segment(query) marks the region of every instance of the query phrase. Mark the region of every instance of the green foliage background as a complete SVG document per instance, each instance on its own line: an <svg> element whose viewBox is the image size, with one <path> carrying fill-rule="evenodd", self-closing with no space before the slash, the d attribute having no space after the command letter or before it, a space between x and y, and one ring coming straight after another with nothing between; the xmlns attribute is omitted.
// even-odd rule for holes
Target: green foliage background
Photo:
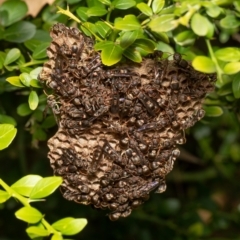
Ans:
<svg viewBox="0 0 240 240"><path fill-rule="evenodd" d="M171 240L200 239L217 240L240 239L240 169L240 130L239 125L240 99L240 37L239 33L240 19L240 1L226 0L204 1L195 0L169 1L92 0L84 1L72 0L66 1L58 0L51 6L45 6L36 18L26 17L27 7L21 1L12 0L0 8L0 124L6 123L17 128L17 135L9 147L5 148L12 140L15 134L14 128L7 131L0 127L0 149L5 149L0 152L0 178L9 185L26 175L33 174L45 177L53 175L47 157L46 140L56 132L55 120L49 109L45 110L46 98L37 78L41 66L46 60L46 49L50 42L49 29L55 22L62 22L68 25L76 25L76 21L69 20L68 15L56 14L58 5L63 11L68 3L71 13L81 21L79 25L86 34L94 35L96 39L95 49L102 51L102 58L108 66L125 57L137 62L156 48L165 52L164 57L170 57L174 51L182 53L184 58L192 61L195 68L205 72L216 72L218 77L215 92L209 95L205 102L206 118L186 132L187 144L181 147L182 154L176 162L174 169L167 178L167 191L160 195L152 194L151 199L139 209L135 210L127 219L121 219L116 222L110 222L103 211L94 210L87 206L78 205L63 198L58 190L43 202L31 203L52 223L64 217L85 218L89 221L87 225L74 239L110 239L143 240L162 239ZM16 219L14 213L23 206L17 201L12 198L0 205L0 240L28 239L25 230L27 224ZM114 47L116 54L110 59L105 59L105 53Z"/></svg>

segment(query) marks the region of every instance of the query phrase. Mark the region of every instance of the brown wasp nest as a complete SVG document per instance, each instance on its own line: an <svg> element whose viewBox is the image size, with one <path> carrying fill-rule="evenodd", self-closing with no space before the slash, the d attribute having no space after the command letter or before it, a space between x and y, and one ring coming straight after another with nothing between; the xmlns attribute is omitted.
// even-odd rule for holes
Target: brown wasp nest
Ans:
<svg viewBox="0 0 240 240"><path fill-rule="evenodd" d="M185 143L184 130L192 126L204 116L202 102L206 94L213 90L215 75L205 74L198 72L186 61L182 59L180 54L174 54L173 60L161 59L161 52L157 52L148 58L144 59L140 64L127 62L111 67L107 67L102 64L99 53L93 50L93 40L85 36L77 28L69 28L59 23L54 25L50 33L53 40L47 51L49 61L45 63L39 78L52 93L48 97L48 104L52 109L57 119L59 128L56 134L48 141L50 162L55 175L62 176L64 180L61 187L63 195L66 199L85 204L92 204L95 208L110 209L109 218L116 221L119 217L127 217L133 209L145 202L151 192L161 193L166 190L165 176L172 170L174 162L180 153L176 145Z"/></svg>

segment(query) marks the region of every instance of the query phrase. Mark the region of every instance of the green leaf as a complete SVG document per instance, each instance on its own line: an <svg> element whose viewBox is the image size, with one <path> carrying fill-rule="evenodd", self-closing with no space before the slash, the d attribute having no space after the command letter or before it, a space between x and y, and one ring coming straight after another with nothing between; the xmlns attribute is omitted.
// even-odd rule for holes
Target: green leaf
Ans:
<svg viewBox="0 0 240 240"><path fill-rule="evenodd" d="M38 79L38 77L41 71L42 71L42 67L38 67L34 69L33 69L29 74L32 79Z"/></svg>
<svg viewBox="0 0 240 240"><path fill-rule="evenodd" d="M107 47L110 46L112 47L114 44L114 42L110 41L101 41L103 42L99 42L94 45L94 50L97 51L102 50Z"/></svg>
<svg viewBox="0 0 240 240"><path fill-rule="evenodd" d="M27 175L20 179L11 186L11 188L21 195L29 197L31 192L33 188L37 183L39 181L43 178L42 177L37 175Z"/></svg>
<svg viewBox="0 0 240 240"><path fill-rule="evenodd" d="M133 47L131 46L127 48L123 53L123 55L129 59L134 62L140 63L142 60L141 53L140 55L139 51L138 51Z"/></svg>
<svg viewBox="0 0 240 240"><path fill-rule="evenodd" d="M154 0L152 4L152 9L154 13L154 14L158 14L163 8L165 4L165 0Z"/></svg>
<svg viewBox="0 0 240 240"><path fill-rule="evenodd" d="M216 18L221 14L222 10L221 8L216 5L212 5L211 7L207 8L207 11L206 12L210 17L215 18Z"/></svg>
<svg viewBox="0 0 240 240"><path fill-rule="evenodd" d="M138 31L126 31L128 32L124 32L120 38L120 46L124 49L128 47L136 40L138 35Z"/></svg>
<svg viewBox="0 0 240 240"><path fill-rule="evenodd" d="M40 227L34 226L30 226L32 227L28 227L26 230L27 233L30 238L33 239L40 237L42 237L49 236L50 234L47 230Z"/></svg>
<svg viewBox="0 0 240 240"><path fill-rule="evenodd" d="M38 182L32 190L31 195L30 193L30 198L32 199L36 199L43 198L51 194L60 186L62 182L62 178L60 177L56 177L57 176L53 177L47 177L43 178L39 181Z"/></svg>
<svg viewBox="0 0 240 240"><path fill-rule="evenodd" d="M235 75L232 83L232 87L233 93L235 98L238 99L240 98L240 75L239 73Z"/></svg>
<svg viewBox="0 0 240 240"><path fill-rule="evenodd" d="M8 147L11 143L15 137L17 132L17 130L13 125L9 124L0 124L0 150L2 150Z"/></svg>
<svg viewBox="0 0 240 240"><path fill-rule="evenodd" d="M139 51L142 56L145 56L150 53L153 53L156 46L154 42L152 40L148 39L137 39L134 43L133 45L137 51Z"/></svg>
<svg viewBox="0 0 240 240"><path fill-rule="evenodd" d="M86 20L87 22L88 17L87 12L88 8L86 7L79 7L76 11L77 15L79 16L81 20L85 22Z"/></svg>
<svg viewBox="0 0 240 240"><path fill-rule="evenodd" d="M36 91L31 91L28 99L29 106L31 110L35 110L37 108L39 101L38 95L37 95Z"/></svg>
<svg viewBox="0 0 240 240"><path fill-rule="evenodd" d="M105 5L110 5L111 3L111 1L109 0L97 0L100 2L104 4Z"/></svg>
<svg viewBox="0 0 240 240"><path fill-rule="evenodd" d="M122 10L131 8L132 7L136 5L136 2L132 0L116 0L112 2L112 6L114 6L114 8L118 9L122 9Z"/></svg>
<svg viewBox="0 0 240 240"><path fill-rule="evenodd" d="M46 117L43 122L41 126L43 128L47 129L52 127L56 125L56 121L54 116L51 115L51 116Z"/></svg>
<svg viewBox="0 0 240 240"><path fill-rule="evenodd" d="M25 87L21 82L19 77L17 76L13 76L15 77L10 77L6 78L6 81L10 83L11 85L19 87Z"/></svg>
<svg viewBox="0 0 240 240"><path fill-rule="evenodd" d="M17 124L14 118L11 117L3 114L0 114L0 123L3 123L10 124L14 126L18 125Z"/></svg>
<svg viewBox="0 0 240 240"><path fill-rule="evenodd" d="M5 1L0 7L0 16L6 16L1 19L0 20L0 25L4 26L5 27L12 25L14 23L19 21L20 20L27 14L28 8L26 3L22 1L16 0L12 0L10 1Z"/></svg>
<svg viewBox="0 0 240 240"><path fill-rule="evenodd" d="M35 59L39 59L46 58L47 56L46 50L49 46L50 44L49 42L45 42L43 43L42 43L36 47L36 48L33 52L32 58L33 57Z"/></svg>
<svg viewBox="0 0 240 240"><path fill-rule="evenodd" d="M168 54L171 53L169 54L174 54L174 49L169 45L163 42L158 42L156 48L157 50L168 53Z"/></svg>
<svg viewBox="0 0 240 240"><path fill-rule="evenodd" d="M222 48L216 51L215 54L216 58L222 61L227 62L235 62L240 61L240 48L232 47L225 47L227 48Z"/></svg>
<svg viewBox="0 0 240 240"><path fill-rule="evenodd" d="M227 63L224 67L223 69L224 73L229 74L229 75L234 74L240 71L240 62L230 62L232 63Z"/></svg>
<svg viewBox="0 0 240 240"><path fill-rule="evenodd" d="M212 32L211 25L211 24L207 18L198 13L195 13L192 18L191 21L191 27L193 31L193 32L199 36L206 36L211 30Z"/></svg>
<svg viewBox="0 0 240 240"><path fill-rule="evenodd" d="M107 66L110 66L115 64L121 60L122 56L123 49L119 46L114 44L113 45L109 45L104 48L101 53L101 55L102 63Z"/></svg>
<svg viewBox="0 0 240 240"><path fill-rule="evenodd" d="M36 208L30 207L23 207L20 209L16 212L15 211L15 216L19 219L26 222L31 223L35 223L39 222L42 218L43 217L41 213L42 212L39 212Z"/></svg>
<svg viewBox="0 0 240 240"><path fill-rule="evenodd" d="M20 74L19 79L20 77L20 80L24 85L29 87L30 86L30 82L32 79L30 75L30 74L23 72L25 73Z"/></svg>
<svg viewBox="0 0 240 240"><path fill-rule="evenodd" d="M17 108L17 111L18 115L22 116L26 116L32 113L32 111L29 107L29 104L27 103L22 103L24 104L20 104Z"/></svg>
<svg viewBox="0 0 240 240"><path fill-rule="evenodd" d="M26 41L27 40L31 39L34 35L36 31L36 26L33 24L29 22L25 21L20 21L22 22L18 22L12 25L4 31L4 38L5 40L10 42L21 43Z"/></svg>
<svg viewBox="0 0 240 240"><path fill-rule="evenodd" d="M107 36L111 30L111 29L106 23L99 21L95 24L97 28L97 30L99 34L103 39L107 37Z"/></svg>
<svg viewBox="0 0 240 240"><path fill-rule="evenodd" d="M7 201L11 196L8 192L1 190L0 191L0 204L1 204Z"/></svg>
<svg viewBox="0 0 240 240"><path fill-rule="evenodd" d="M141 25L138 20L136 16L134 15L127 15L122 19L120 20L115 23L115 28L120 30L127 31L137 30L141 28Z"/></svg>
<svg viewBox="0 0 240 240"><path fill-rule="evenodd" d="M45 141L47 138L46 132L42 129L38 127L34 129L33 134L33 138L38 140L41 141Z"/></svg>
<svg viewBox="0 0 240 240"><path fill-rule="evenodd" d="M15 48L11 49L7 54L4 62L5 67L6 66L14 62L20 57L21 53L19 49Z"/></svg>
<svg viewBox="0 0 240 240"><path fill-rule="evenodd" d="M86 225L88 220L81 218L76 219L69 217L66 218L62 219L52 224L52 227L58 231L59 231L64 235L74 235L80 232Z"/></svg>
<svg viewBox="0 0 240 240"><path fill-rule="evenodd" d="M209 57L203 56L199 56L195 57L192 63L192 65L196 70L206 73L212 73L216 72L216 68L214 63Z"/></svg>
<svg viewBox="0 0 240 240"><path fill-rule="evenodd" d="M63 238L61 234L62 233L57 234L55 233L51 238L51 240L63 240Z"/></svg>
<svg viewBox="0 0 240 240"><path fill-rule="evenodd" d="M148 25L152 31L157 32L167 32L172 30L176 28L178 25L177 21L174 20L175 15L173 14L166 14L164 15L158 16L154 18L150 21Z"/></svg>
<svg viewBox="0 0 240 240"><path fill-rule="evenodd" d="M103 15L107 14L108 11L104 8L98 7L92 7L88 9L86 13L87 13L88 17L97 16L105 16Z"/></svg>
<svg viewBox="0 0 240 240"><path fill-rule="evenodd" d="M227 29L231 29L238 28L240 25L240 21L233 15L228 15L220 21L220 26Z"/></svg>
<svg viewBox="0 0 240 240"><path fill-rule="evenodd" d="M145 3L142 2L142 3L137 4L137 8L144 14L147 16L152 16L153 13L151 8Z"/></svg>
<svg viewBox="0 0 240 240"><path fill-rule="evenodd" d="M40 82L38 81L40 80L32 79L30 82L30 86L37 88L42 88L42 86Z"/></svg>
<svg viewBox="0 0 240 240"><path fill-rule="evenodd" d="M174 37L175 42L179 45L182 46L190 45L194 43L196 35L191 31L189 30L185 30L187 31L183 31L178 34Z"/></svg>
<svg viewBox="0 0 240 240"><path fill-rule="evenodd" d="M223 111L221 107L217 106L205 106L204 108L205 112L205 116L212 117L218 117L222 115L223 113Z"/></svg>

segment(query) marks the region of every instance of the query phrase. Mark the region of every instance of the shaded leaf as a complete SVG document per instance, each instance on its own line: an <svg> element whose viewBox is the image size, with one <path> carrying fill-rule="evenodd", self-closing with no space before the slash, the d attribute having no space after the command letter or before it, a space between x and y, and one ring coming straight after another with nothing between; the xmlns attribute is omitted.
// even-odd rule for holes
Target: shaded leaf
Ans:
<svg viewBox="0 0 240 240"><path fill-rule="evenodd" d="M2 150L8 147L11 143L15 137L17 132L17 130L13 125L9 124L0 124L0 150Z"/></svg>
<svg viewBox="0 0 240 240"><path fill-rule="evenodd" d="M20 104L17 108L17 113L21 116L26 116L32 113L32 111L29 107L29 104L27 103L22 103L24 104Z"/></svg>
<svg viewBox="0 0 240 240"><path fill-rule="evenodd" d="M27 13L28 9L26 3L22 1L16 0L12 0L10 1L5 1L0 7L0 13L1 19L3 15L4 15L3 19L0 20L1 24L1 25L6 27L11 25L16 22L17 22L23 18ZM5 15L4 13L5 11Z"/></svg>
<svg viewBox="0 0 240 240"><path fill-rule="evenodd" d="M47 177L43 178L39 181L37 183L34 188L33 188L31 193L30 196L31 199L36 199L43 198L51 194L60 186L62 182L62 178L60 177Z"/></svg>
<svg viewBox="0 0 240 240"><path fill-rule="evenodd" d="M205 113L205 115L209 117L218 117L222 115L223 113L223 111L221 107L217 106L206 106L204 107Z"/></svg>
<svg viewBox="0 0 240 240"><path fill-rule="evenodd" d="M240 26L240 21L233 15L227 15L226 17L220 20L220 26L227 29L231 29L236 28Z"/></svg>
<svg viewBox="0 0 240 240"><path fill-rule="evenodd" d="M20 57L21 53L19 49L18 48L14 48L12 49L7 53L4 63L5 66L10 64L14 62Z"/></svg>
<svg viewBox="0 0 240 240"><path fill-rule="evenodd" d="M11 188L17 192L18 193L25 196L29 197L30 194L33 188L36 184L38 181L42 179L42 177L37 175L27 175L20 179L12 185L11 184Z"/></svg>
<svg viewBox="0 0 240 240"><path fill-rule="evenodd" d="M25 21L20 21L22 22L18 22L12 25L4 31L4 38L5 40L10 42L21 43L26 41L27 40L31 39L34 35L36 31L36 26L33 24L29 22Z"/></svg>
<svg viewBox="0 0 240 240"><path fill-rule="evenodd" d="M138 33L137 31L126 31L128 32L124 32L121 37L120 40L120 45L122 48L126 48L128 47L137 39Z"/></svg>
<svg viewBox="0 0 240 240"><path fill-rule="evenodd" d="M133 47L131 46L127 48L123 53L123 55L129 59L134 62L140 63L142 60L141 54Z"/></svg>
<svg viewBox="0 0 240 240"><path fill-rule="evenodd" d="M155 42L151 41L153 40L147 39L138 39L134 42L133 46L137 49L135 50L139 51L142 56L145 56L150 53L153 53L155 48L156 47Z"/></svg>
<svg viewBox="0 0 240 240"><path fill-rule="evenodd" d="M199 56L195 57L192 63L192 65L196 70L207 73L212 73L216 72L216 68L214 63L209 57L203 56Z"/></svg>
<svg viewBox="0 0 240 240"><path fill-rule="evenodd" d="M239 73L235 75L232 83L232 87L233 93L235 98L239 99L240 97L240 75Z"/></svg>
<svg viewBox="0 0 240 240"><path fill-rule="evenodd" d="M52 227L58 231L59 231L64 235L74 235L78 233L86 226L88 220L81 218L76 219L69 217L66 218L62 219L52 224Z"/></svg>
<svg viewBox="0 0 240 240"><path fill-rule="evenodd" d="M97 30L99 34L102 38L106 38L106 37L111 30L111 29L106 23L99 21L95 24L97 28Z"/></svg>
<svg viewBox="0 0 240 240"><path fill-rule="evenodd" d="M79 7L76 11L77 15L79 16L82 21L87 21L88 17L87 12L88 8L86 7Z"/></svg>
<svg viewBox="0 0 240 240"><path fill-rule="evenodd" d="M10 124L14 126L18 125L17 124L14 118L11 117L3 114L0 114L0 123L3 123Z"/></svg>
<svg viewBox="0 0 240 240"><path fill-rule="evenodd" d="M32 79L30 82L30 86L37 88L42 88L42 86L40 82L38 81L40 80Z"/></svg>
<svg viewBox="0 0 240 240"><path fill-rule="evenodd" d="M49 47L50 43L48 42L44 42L37 46L33 52L32 57L35 59L39 59L46 58L47 56L46 48L47 49Z"/></svg>
<svg viewBox="0 0 240 240"><path fill-rule="evenodd" d="M23 207L20 209L16 212L15 211L15 216L19 219L26 222L31 223L35 223L39 222L42 218L42 216L41 212L39 212L36 208L30 207Z"/></svg>

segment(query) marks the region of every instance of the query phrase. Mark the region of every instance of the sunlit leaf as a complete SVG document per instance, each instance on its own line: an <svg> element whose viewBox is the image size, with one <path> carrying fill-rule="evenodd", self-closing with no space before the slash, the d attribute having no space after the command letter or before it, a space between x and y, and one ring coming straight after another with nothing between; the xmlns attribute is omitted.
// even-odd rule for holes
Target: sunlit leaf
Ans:
<svg viewBox="0 0 240 240"><path fill-rule="evenodd" d="M175 15L173 14L166 14L164 15L158 16L154 18L150 21L148 25L152 31L157 32L167 32L172 30L176 28L178 25L177 21L174 20Z"/></svg>
<svg viewBox="0 0 240 240"><path fill-rule="evenodd" d="M26 230L26 231L28 235L31 239L35 239L39 237L43 237L51 235L50 234L50 232L49 232L45 229L35 226L30 226L32 227L28 227Z"/></svg>
<svg viewBox="0 0 240 240"><path fill-rule="evenodd" d="M16 212L15 211L15 216L19 219L26 222L31 223L36 223L40 221L42 217L41 211L40 213L36 208L30 207L23 207L20 209Z"/></svg>
<svg viewBox="0 0 240 240"><path fill-rule="evenodd" d="M212 32L211 25L211 24L207 18L198 13L195 13L192 18L191 21L191 27L193 31L193 32L199 36L206 36L211 30Z"/></svg>
<svg viewBox="0 0 240 240"><path fill-rule="evenodd" d="M114 8L118 9L122 9L122 10L131 8L131 7L135 6L136 2L132 0L116 0L112 2L112 4L114 7Z"/></svg>
<svg viewBox="0 0 240 240"><path fill-rule="evenodd" d="M6 81L10 83L11 85L19 87L25 87L21 82L19 77L17 76L13 76L15 77L10 77L6 78Z"/></svg>
<svg viewBox="0 0 240 240"><path fill-rule="evenodd" d="M153 0L152 7L153 12L156 14L160 12L164 6L165 4L165 0Z"/></svg>
<svg viewBox="0 0 240 240"><path fill-rule="evenodd" d="M230 62L232 63L227 63L224 67L223 69L226 74L234 74L240 71L240 62Z"/></svg>
<svg viewBox="0 0 240 240"><path fill-rule="evenodd" d="M151 16L153 13L151 8L145 3L141 2L142 3L137 4L137 8L144 14L147 16Z"/></svg>
<svg viewBox="0 0 240 240"><path fill-rule="evenodd" d="M122 56L123 49L119 46L115 44L113 45L109 45L104 48L101 53L101 55L102 63L107 66L110 66L115 64L121 60Z"/></svg>
<svg viewBox="0 0 240 240"><path fill-rule="evenodd" d="M128 32L124 32L121 37L120 40L120 46L123 48L127 48L129 46L137 39L138 33L137 31L126 31Z"/></svg>
<svg viewBox="0 0 240 240"><path fill-rule="evenodd" d="M222 61L227 62L235 62L240 61L240 48L232 47L225 47L227 48L222 48L216 51L215 54L216 58Z"/></svg>
<svg viewBox="0 0 240 240"><path fill-rule="evenodd" d="M29 106L31 110L35 110L37 108L39 101L38 95L37 95L36 91L31 91L28 99Z"/></svg>
<svg viewBox="0 0 240 240"><path fill-rule="evenodd" d="M195 57L192 63L192 65L196 70L207 73L212 73L216 72L216 67L214 63L209 57L203 56L199 56Z"/></svg>
<svg viewBox="0 0 240 240"><path fill-rule="evenodd" d="M108 11L104 8L96 7L90 7L92 8L88 8L87 12L86 12L88 16L88 17L97 16L102 16L106 14L107 12Z"/></svg>
<svg viewBox="0 0 240 240"><path fill-rule="evenodd" d="M139 21L135 15L127 15L122 19L120 20L115 23L115 28L120 30L129 31L136 30L140 28L141 28L141 26L139 22Z"/></svg>
<svg viewBox="0 0 240 240"><path fill-rule="evenodd" d="M0 204L1 204L7 201L11 196L8 192L1 190L0 191Z"/></svg>
<svg viewBox="0 0 240 240"><path fill-rule="evenodd" d="M0 150L2 150L8 147L11 143L15 137L17 132L17 130L13 125L9 124L0 124Z"/></svg>
<svg viewBox="0 0 240 240"><path fill-rule="evenodd" d="M11 186L12 189L14 190L18 193L25 196L29 197L30 194L33 188L36 184L38 181L42 179L42 177L37 175L27 175L20 179Z"/></svg>
<svg viewBox="0 0 240 240"><path fill-rule="evenodd" d="M223 111L221 107L217 106L206 106L204 107L205 113L205 115L209 117L218 117L222 115L223 113Z"/></svg>
<svg viewBox="0 0 240 240"><path fill-rule="evenodd" d="M76 219L69 217L60 220L52 224L52 227L57 230L61 232L64 235L74 235L78 233L86 226L88 220L81 218Z"/></svg>
<svg viewBox="0 0 240 240"><path fill-rule="evenodd" d="M47 177L43 178L39 181L37 183L32 190L30 194L30 198L32 199L36 199L43 198L51 194L60 186L62 182L62 178L60 177L56 177L56 176L54 177Z"/></svg>

